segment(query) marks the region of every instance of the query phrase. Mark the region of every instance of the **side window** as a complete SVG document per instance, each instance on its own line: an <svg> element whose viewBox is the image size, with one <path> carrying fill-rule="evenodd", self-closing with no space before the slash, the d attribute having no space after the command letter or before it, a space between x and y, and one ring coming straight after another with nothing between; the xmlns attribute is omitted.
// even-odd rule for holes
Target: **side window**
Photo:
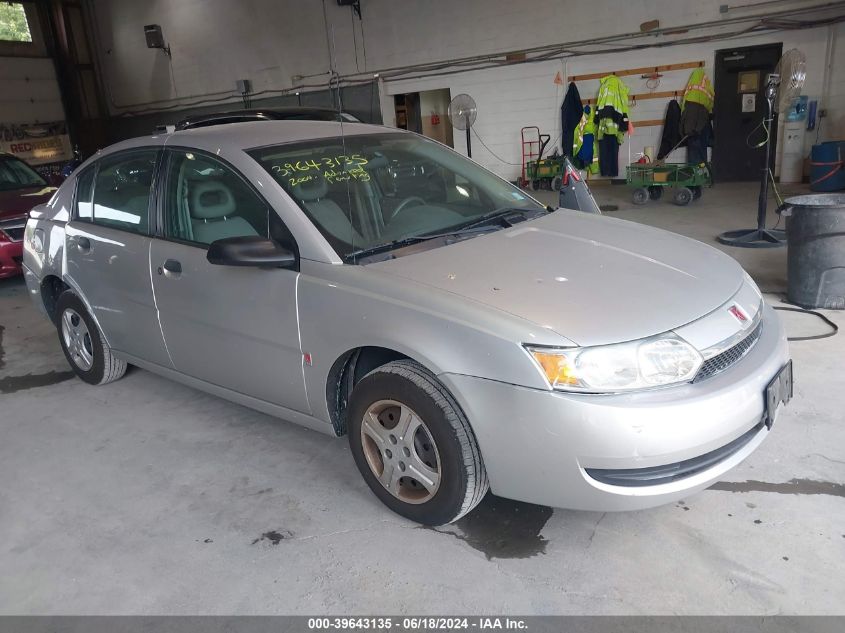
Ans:
<svg viewBox="0 0 845 633"><path fill-rule="evenodd" d="M92 165L83 172L77 177L76 194L76 204L75 215L76 219L87 221L91 221L93 217L92 197L94 176L96 171L96 166Z"/></svg>
<svg viewBox="0 0 845 633"><path fill-rule="evenodd" d="M93 220L96 224L141 234L147 234L149 223L148 212L153 178L158 150L143 150L124 153L102 159L99 163L94 185L93 206Z"/></svg>
<svg viewBox="0 0 845 633"><path fill-rule="evenodd" d="M185 151L173 150L169 161L166 191L164 199L165 227L166 237L207 246L216 240L233 237L252 236L272 237L283 243L290 234L268 207L267 203L250 188L238 174L225 164L209 156Z"/></svg>

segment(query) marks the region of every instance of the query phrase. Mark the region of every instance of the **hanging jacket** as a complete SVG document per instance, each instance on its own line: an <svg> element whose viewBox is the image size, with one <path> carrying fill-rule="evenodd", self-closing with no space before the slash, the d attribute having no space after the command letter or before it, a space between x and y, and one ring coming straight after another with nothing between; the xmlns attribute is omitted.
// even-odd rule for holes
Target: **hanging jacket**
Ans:
<svg viewBox="0 0 845 633"><path fill-rule="evenodd" d="M586 169L595 174L598 172L598 152L595 151L595 126L591 114L592 110L588 104L583 107L583 114L575 131L572 149L572 154L575 158L574 163L581 169Z"/></svg>
<svg viewBox="0 0 845 633"><path fill-rule="evenodd" d="M683 137L680 130L681 110L679 103L674 98L669 103L666 112L660 144L657 156L658 161L666 158L670 152L680 144Z"/></svg>
<svg viewBox="0 0 845 633"><path fill-rule="evenodd" d="M714 100L714 92L713 87L703 68L697 68L691 73L684 91L683 99L681 107L683 111L688 103L697 103L705 107L708 113L712 112Z"/></svg>
<svg viewBox="0 0 845 633"><path fill-rule="evenodd" d="M688 102L681 115L679 128L682 136L696 136L702 133L710 124L710 115L705 106L697 102Z"/></svg>
<svg viewBox="0 0 845 633"><path fill-rule="evenodd" d="M582 104L579 92L575 83L570 81L567 92L561 106L561 149L564 156L572 156L573 138L576 127L582 117Z"/></svg>
<svg viewBox="0 0 845 633"><path fill-rule="evenodd" d="M594 120L597 124L596 133L596 139L600 140L607 134L614 134L620 144L624 141L624 135L628 127L628 99L629 89L616 75L607 75L601 79L596 105Z"/></svg>

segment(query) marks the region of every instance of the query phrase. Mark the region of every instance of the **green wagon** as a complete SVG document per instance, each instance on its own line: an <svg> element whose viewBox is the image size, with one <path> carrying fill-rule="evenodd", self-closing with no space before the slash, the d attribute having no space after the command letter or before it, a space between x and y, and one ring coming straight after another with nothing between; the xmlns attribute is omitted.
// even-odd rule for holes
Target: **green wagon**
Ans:
<svg viewBox="0 0 845 633"><path fill-rule="evenodd" d="M662 197L664 188L669 187L674 189L673 202L683 207L702 195L702 188L712 186L712 176L709 163L691 164L677 164L673 163L665 164L639 163L627 166L626 181L628 185L634 187L632 198L634 204L641 205L651 200L656 200Z"/></svg>
<svg viewBox="0 0 845 633"><path fill-rule="evenodd" d="M562 176L564 168L564 157L555 157L526 162L525 170L527 183L530 183L532 189L537 190L543 188L547 188L556 191L560 190L562 181Z"/></svg>

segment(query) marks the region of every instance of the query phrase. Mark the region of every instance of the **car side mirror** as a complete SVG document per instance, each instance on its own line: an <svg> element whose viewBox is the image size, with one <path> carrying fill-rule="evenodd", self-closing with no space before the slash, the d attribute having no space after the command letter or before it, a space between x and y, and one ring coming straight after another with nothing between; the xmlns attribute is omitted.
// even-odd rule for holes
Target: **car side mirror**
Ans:
<svg viewBox="0 0 845 633"><path fill-rule="evenodd" d="M297 260L295 253L266 238L257 236L244 236L242 237L234 237L217 240L211 243L207 252L207 260L213 265L285 268L294 268Z"/></svg>

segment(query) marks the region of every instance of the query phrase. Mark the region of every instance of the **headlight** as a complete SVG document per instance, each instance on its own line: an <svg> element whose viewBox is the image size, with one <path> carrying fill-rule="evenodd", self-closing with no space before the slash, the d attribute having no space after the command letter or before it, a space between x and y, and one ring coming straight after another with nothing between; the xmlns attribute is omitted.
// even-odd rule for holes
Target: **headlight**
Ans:
<svg viewBox="0 0 845 633"><path fill-rule="evenodd" d="M695 376L703 361L701 354L683 339L671 333L620 344L580 348L550 348L526 346L528 351L539 365L552 387L559 390L596 393L609 393L652 388L690 381Z"/></svg>
<svg viewBox="0 0 845 633"><path fill-rule="evenodd" d="M30 239L30 243L31 247L35 253L43 253L44 230L39 228L34 230Z"/></svg>

